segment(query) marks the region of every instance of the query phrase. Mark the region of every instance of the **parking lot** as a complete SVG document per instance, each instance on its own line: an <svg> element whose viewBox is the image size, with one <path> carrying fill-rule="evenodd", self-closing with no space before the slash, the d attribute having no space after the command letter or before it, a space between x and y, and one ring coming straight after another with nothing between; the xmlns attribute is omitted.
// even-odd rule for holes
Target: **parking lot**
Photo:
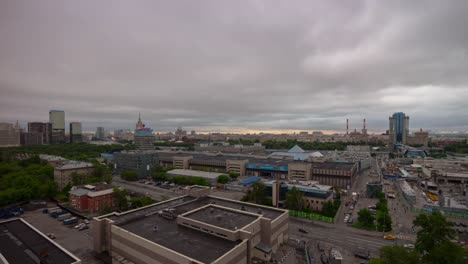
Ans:
<svg viewBox="0 0 468 264"><path fill-rule="evenodd" d="M45 234L54 234L56 238L53 240L82 260L82 263L88 263L92 264L97 263L105 263L96 256L94 254L92 250L92 239L90 235L90 229L87 229L80 231L74 228L78 223L69 225L65 225L61 222L47 214L43 214L41 209L30 211L26 211L22 216L26 221ZM54 207L56 206L51 204L47 207ZM84 222L81 219L79 223Z"/></svg>

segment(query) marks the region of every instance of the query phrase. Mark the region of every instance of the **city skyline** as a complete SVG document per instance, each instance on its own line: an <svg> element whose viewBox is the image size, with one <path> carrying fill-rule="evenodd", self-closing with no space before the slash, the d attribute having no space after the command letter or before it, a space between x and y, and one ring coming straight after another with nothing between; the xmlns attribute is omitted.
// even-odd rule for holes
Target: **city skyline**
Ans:
<svg viewBox="0 0 468 264"><path fill-rule="evenodd" d="M311 130L344 132L346 119L350 119L350 130L361 129L361 119L367 118L369 132L383 132L387 129L389 116L396 112L407 112L412 118L411 132L421 128L435 132L468 131L466 95L468 91L467 37L463 30L468 18L464 15L468 2L451 3L436 1L421 3L394 2L390 3L361 2L344 4L305 1L292 4L249 2L223 4L207 1L178 3L156 2L135 4L122 2L114 5L84 1L69 3L60 1L22 2L0 2L0 35L5 36L0 47L0 121L14 123L18 119L24 128L26 122L46 121L49 109L63 109L66 113L66 120L82 122L84 132L100 126L110 130L133 127L136 114L141 112L146 123L156 131L171 131L180 126L190 130L219 132L238 131L277 132ZM331 14L325 20L323 14Z"/></svg>

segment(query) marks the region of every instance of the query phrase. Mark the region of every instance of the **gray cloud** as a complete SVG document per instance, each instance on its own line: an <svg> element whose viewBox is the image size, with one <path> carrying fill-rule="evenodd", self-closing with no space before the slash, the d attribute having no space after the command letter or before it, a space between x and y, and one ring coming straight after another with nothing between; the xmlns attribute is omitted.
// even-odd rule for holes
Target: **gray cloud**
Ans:
<svg viewBox="0 0 468 264"><path fill-rule="evenodd" d="M468 3L464 1L427 1L415 3L404 1L379 2L371 1L354 1L345 4L331 1L296 1L292 2L244 1L212 1L77 1L0 1L0 120L15 121L47 120L49 109L65 109L67 121L78 120L89 130L99 125L109 128L132 128L138 112L142 113L147 124L158 131L174 130L178 126L204 131L249 130L343 130L345 119L350 118L352 128L360 128L362 119L367 118L370 131L386 130L389 115L396 111L403 111L410 115L411 127L438 130L468 130L468 118L464 115L468 110L468 36L466 32Z"/></svg>

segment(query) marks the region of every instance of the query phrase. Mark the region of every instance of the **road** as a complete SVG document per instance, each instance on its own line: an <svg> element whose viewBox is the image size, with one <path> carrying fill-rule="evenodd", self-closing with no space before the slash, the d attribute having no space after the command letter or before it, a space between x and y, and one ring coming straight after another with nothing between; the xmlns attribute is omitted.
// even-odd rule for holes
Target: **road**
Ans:
<svg viewBox="0 0 468 264"><path fill-rule="evenodd" d="M377 256L378 252L381 247L390 245L411 243L413 242L401 239L393 240L384 240L381 233L371 232L359 229L339 226L330 224L315 223L310 221L291 217L289 223L289 233L291 237L296 239L321 241L340 246L348 250L353 251L359 248L370 252L373 256ZM309 232L306 234L299 232L299 227Z"/></svg>

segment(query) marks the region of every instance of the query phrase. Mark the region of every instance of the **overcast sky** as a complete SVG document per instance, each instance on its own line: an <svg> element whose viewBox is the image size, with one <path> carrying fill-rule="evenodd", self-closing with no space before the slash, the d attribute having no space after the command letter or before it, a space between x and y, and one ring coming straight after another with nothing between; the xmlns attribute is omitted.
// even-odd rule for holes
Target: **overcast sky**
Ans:
<svg viewBox="0 0 468 264"><path fill-rule="evenodd" d="M174 131L178 126L199 131L218 131L344 130L346 117L350 119L350 129L362 128L362 118L367 118L368 130L383 131L388 127L388 118L393 112L402 111L409 115L411 130L422 128L434 131L468 131L468 1L218 1L93 1L16 1L0 0L0 121L8 122L47 121L49 109L65 110L66 122L81 121L85 129L93 130L97 125L109 128L133 128L140 111L145 123L156 131Z"/></svg>

